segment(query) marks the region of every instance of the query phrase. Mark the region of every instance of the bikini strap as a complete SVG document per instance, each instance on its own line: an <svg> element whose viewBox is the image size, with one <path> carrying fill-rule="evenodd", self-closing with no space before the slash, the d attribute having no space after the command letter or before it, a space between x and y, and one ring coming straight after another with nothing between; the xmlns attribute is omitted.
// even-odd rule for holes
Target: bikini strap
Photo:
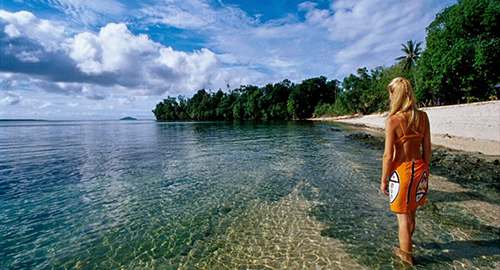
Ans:
<svg viewBox="0 0 500 270"><path fill-rule="evenodd" d="M404 128L401 122L397 116L395 114L394 117L398 122L402 130L403 134L402 138L403 137L407 136L406 135L405 129Z"/></svg>

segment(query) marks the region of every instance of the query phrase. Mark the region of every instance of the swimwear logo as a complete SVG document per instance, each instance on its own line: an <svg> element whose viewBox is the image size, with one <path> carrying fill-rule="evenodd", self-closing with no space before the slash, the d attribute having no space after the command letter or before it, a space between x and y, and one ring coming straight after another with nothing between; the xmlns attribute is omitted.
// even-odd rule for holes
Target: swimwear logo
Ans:
<svg viewBox="0 0 500 270"><path fill-rule="evenodd" d="M391 205L397 199L400 189L400 179L398 174L397 171L394 171L390 178L389 185L390 201Z"/></svg>
<svg viewBox="0 0 500 270"><path fill-rule="evenodd" d="M417 203L422 200L425 196L427 192L428 188L428 178L427 173L428 172L424 171L419 181L416 192L416 203Z"/></svg>

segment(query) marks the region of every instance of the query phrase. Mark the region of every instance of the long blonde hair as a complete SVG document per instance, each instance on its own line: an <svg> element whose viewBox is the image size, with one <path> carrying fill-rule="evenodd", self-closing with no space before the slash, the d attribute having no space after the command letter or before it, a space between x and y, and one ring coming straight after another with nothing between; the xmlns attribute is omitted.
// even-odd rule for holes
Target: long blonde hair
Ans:
<svg viewBox="0 0 500 270"><path fill-rule="evenodd" d="M389 91L392 95L390 106L390 110L389 117L397 114L398 113L408 113L408 119L406 119L409 127L414 130L419 126L419 119L418 108L415 99L412 86L406 78L398 77L393 79L388 86Z"/></svg>

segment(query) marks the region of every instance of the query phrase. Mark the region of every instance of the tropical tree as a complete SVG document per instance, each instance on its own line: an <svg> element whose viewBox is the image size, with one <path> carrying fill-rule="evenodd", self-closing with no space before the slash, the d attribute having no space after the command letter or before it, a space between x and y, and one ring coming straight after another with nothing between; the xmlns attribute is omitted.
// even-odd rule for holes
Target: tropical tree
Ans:
<svg viewBox="0 0 500 270"><path fill-rule="evenodd" d="M421 91L417 95L429 101L440 99L443 103L450 104L491 99L497 98L497 90L491 87L500 83L500 71L498 63L500 63L500 5L498 0L461 0L455 4L443 10L427 28L426 49L423 53L419 68L424 83Z"/></svg>
<svg viewBox="0 0 500 270"><path fill-rule="evenodd" d="M400 44L404 47L401 50L405 55L399 57L394 60L399 61L400 67L405 71L411 71L413 75L414 79L414 85L418 87L418 83L416 74L415 69L418 65L422 53L421 46L422 42L415 43L411 38L406 44Z"/></svg>
<svg viewBox="0 0 500 270"><path fill-rule="evenodd" d="M293 90L294 86L290 80L286 79L280 83L273 84L269 84L265 86L265 94L266 101L269 106L267 110L267 117L271 119L285 119L290 118L287 108L287 104L289 97L291 91Z"/></svg>
<svg viewBox="0 0 500 270"><path fill-rule="evenodd" d="M327 81L327 77L321 76L318 78L313 78L305 80L291 91L287 103L287 110L292 117L296 119L302 119L311 117L319 103L331 103L335 101L335 91L328 88Z"/></svg>
<svg viewBox="0 0 500 270"><path fill-rule="evenodd" d="M423 42L414 43L416 42L410 39L405 46L405 44L400 44L404 47L400 50L406 54L397 58L396 57L396 61L399 61L399 63L403 69L408 70L409 70L417 66L420 58L421 56L422 51L420 47L422 43Z"/></svg>

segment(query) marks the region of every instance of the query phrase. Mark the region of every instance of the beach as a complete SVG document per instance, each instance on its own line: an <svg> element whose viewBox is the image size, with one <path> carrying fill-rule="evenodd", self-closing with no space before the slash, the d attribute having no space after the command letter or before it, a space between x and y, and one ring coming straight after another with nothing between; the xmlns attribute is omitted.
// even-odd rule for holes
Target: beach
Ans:
<svg viewBox="0 0 500 270"><path fill-rule="evenodd" d="M431 139L433 146L438 148L442 146L451 149L496 156L500 154L500 101L491 101L487 102L422 108L428 115L431 127ZM383 131L388 112L369 115L361 115L338 117L324 117L310 119L317 121L332 121L359 126L367 129L375 133Z"/></svg>

